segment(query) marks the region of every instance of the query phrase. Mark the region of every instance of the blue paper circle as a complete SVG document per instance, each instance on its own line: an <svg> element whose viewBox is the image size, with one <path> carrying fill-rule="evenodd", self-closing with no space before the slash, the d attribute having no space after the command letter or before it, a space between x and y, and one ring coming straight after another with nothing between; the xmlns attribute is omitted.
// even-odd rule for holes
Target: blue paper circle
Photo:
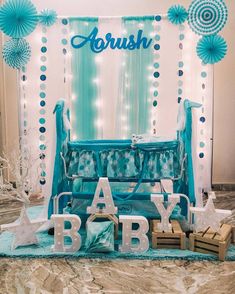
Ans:
<svg viewBox="0 0 235 294"><path fill-rule="evenodd" d="M206 120L205 117L200 117L200 120L203 124Z"/></svg>
<svg viewBox="0 0 235 294"><path fill-rule="evenodd" d="M46 128L44 127L40 127L39 129L40 133L45 133L46 132Z"/></svg>
<svg viewBox="0 0 235 294"><path fill-rule="evenodd" d="M40 118L39 121L40 124L45 124L45 118Z"/></svg>
<svg viewBox="0 0 235 294"><path fill-rule="evenodd" d="M43 46L41 49L42 54L43 53L46 53L47 51L47 47Z"/></svg>
<svg viewBox="0 0 235 294"><path fill-rule="evenodd" d="M204 153L200 153L199 156L199 158L202 158L200 159L204 158Z"/></svg>
<svg viewBox="0 0 235 294"><path fill-rule="evenodd" d="M155 44L154 47L155 50L160 50L160 45L159 44Z"/></svg>
<svg viewBox="0 0 235 294"><path fill-rule="evenodd" d="M45 115L46 111L45 109L40 109L39 112L41 115Z"/></svg>
<svg viewBox="0 0 235 294"><path fill-rule="evenodd" d="M161 39L160 35L157 34L155 37L155 38L156 41L160 41L160 37Z"/></svg>
<svg viewBox="0 0 235 294"><path fill-rule="evenodd" d="M45 185L46 184L46 180L45 179L41 179L40 182L41 185Z"/></svg>
<svg viewBox="0 0 235 294"><path fill-rule="evenodd" d="M44 92L40 92L39 96L40 96L42 99L46 97L46 93Z"/></svg>
<svg viewBox="0 0 235 294"><path fill-rule="evenodd" d="M47 67L43 65L43 66L40 67L40 69L43 73L44 72L47 70Z"/></svg>
<svg viewBox="0 0 235 294"><path fill-rule="evenodd" d="M44 150L42 151L46 150L46 145L44 144L40 144L39 148L41 149L39 150Z"/></svg>
<svg viewBox="0 0 235 294"><path fill-rule="evenodd" d="M179 76L183 76L183 71L181 70L179 70L178 73Z"/></svg>
<svg viewBox="0 0 235 294"><path fill-rule="evenodd" d="M40 106L43 107L47 104L46 103L43 99L41 102L40 100Z"/></svg>
<svg viewBox="0 0 235 294"><path fill-rule="evenodd" d="M67 45L68 41L66 39L62 39L61 42L63 45Z"/></svg>
<svg viewBox="0 0 235 294"><path fill-rule="evenodd" d="M155 78L159 78L160 74L159 72L154 72L154 76Z"/></svg>
<svg viewBox="0 0 235 294"><path fill-rule="evenodd" d="M205 143L204 142L200 142L200 147L203 148L205 147Z"/></svg>
<svg viewBox="0 0 235 294"><path fill-rule="evenodd" d="M63 25L67 25L68 24L68 20L66 19L62 19L62 23Z"/></svg>
<svg viewBox="0 0 235 294"><path fill-rule="evenodd" d="M46 37L42 37L41 41L43 42L41 43L47 43L47 38Z"/></svg>
<svg viewBox="0 0 235 294"><path fill-rule="evenodd" d="M158 16L155 16L155 20L159 22L160 20L161 22L161 18L162 19L160 15L156 15Z"/></svg>
<svg viewBox="0 0 235 294"><path fill-rule="evenodd" d="M41 75L40 78L41 81L45 81L46 79L46 75Z"/></svg>
<svg viewBox="0 0 235 294"><path fill-rule="evenodd" d="M184 64L181 60L179 63L179 67L181 68L185 65Z"/></svg>
<svg viewBox="0 0 235 294"><path fill-rule="evenodd" d="M153 106L156 107L158 103L157 102L155 99L153 102Z"/></svg>

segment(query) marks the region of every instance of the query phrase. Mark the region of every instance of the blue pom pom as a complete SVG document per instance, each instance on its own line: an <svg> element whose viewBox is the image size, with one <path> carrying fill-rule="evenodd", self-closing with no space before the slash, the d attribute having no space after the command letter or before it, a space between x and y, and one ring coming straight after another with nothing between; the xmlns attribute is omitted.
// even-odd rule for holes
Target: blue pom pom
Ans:
<svg viewBox="0 0 235 294"><path fill-rule="evenodd" d="M11 67L14 68L19 69L26 65L27 64L29 60L31 55L31 51L29 43L24 39L9 39L4 45L3 50L2 52L4 61Z"/></svg>
<svg viewBox="0 0 235 294"><path fill-rule="evenodd" d="M36 27L38 20L37 12L35 7L30 0L8 0L1 6L0 11L0 29L7 35L14 38L21 38L26 36L33 32Z"/></svg>
<svg viewBox="0 0 235 294"><path fill-rule="evenodd" d="M175 5L171 7L170 8L168 11L168 18L171 23L177 25L179 25L185 22L187 18L188 14L186 10L183 6L179 5Z"/></svg>
<svg viewBox="0 0 235 294"><path fill-rule="evenodd" d="M226 42L221 36L217 35L213 35L209 36L205 36L201 38L198 42L197 47L197 54L200 59L206 64L214 64L222 60L225 56L227 52L227 46Z"/></svg>
<svg viewBox="0 0 235 294"><path fill-rule="evenodd" d="M49 27L51 26L56 22L57 18L57 13L53 10L45 9L43 10L42 10L39 16L39 20L40 24L43 24L41 25Z"/></svg>

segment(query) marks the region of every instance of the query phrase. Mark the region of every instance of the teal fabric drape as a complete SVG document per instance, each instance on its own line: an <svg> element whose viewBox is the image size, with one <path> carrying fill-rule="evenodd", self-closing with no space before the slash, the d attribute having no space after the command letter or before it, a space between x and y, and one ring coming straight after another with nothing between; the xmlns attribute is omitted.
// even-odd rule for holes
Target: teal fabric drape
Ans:
<svg viewBox="0 0 235 294"><path fill-rule="evenodd" d="M53 214L53 200L55 196L64 191L68 190L67 182L68 182L63 172L64 172L64 168L60 153L66 154L67 147L67 143L69 140L69 135L70 131L66 129L63 118L63 115L65 104L64 100L59 100L56 105L54 110L53 113L55 115L56 127L56 147L54 164L54 168L52 186L52 195L50 199L48 210L48 217L50 218L51 214ZM65 197L61 200L63 201L63 205L67 205L66 204L68 200L68 197ZM69 119L69 112L68 110L66 114Z"/></svg>
<svg viewBox="0 0 235 294"><path fill-rule="evenodd" d="M72 84L72 92L76 98L72 103L72 132L78 140L89 139L97 139L97 134L96 122L97 118L97 110L95 103L98 93L98 89L97 85L94 81L97 77L97 69L95 61L95 53L92 52L88 46L84 46L83 48L77 49L72 48L72 60L71 64L73 77ZM74 35L79 35L88 36L94 27L98 26L98 18L72 18L69 20L70 26L70 31L74 33Z"/></svg>
<svg viewBox="0 0 235 294"><path fill-rule="evenodd" d="M150 46L146 49L141 48L137 50L126 50L123 60L124 65L120 77L120 82L119 95L123 100L119 102L117 121L117 130L118 136L130 137L133 133L138 134L147 133L151 127L150 116L152 101L152 96L150 92L151 81L148 77L152 74L151 67L153 67L153 41ZM143 29L143 35L149 39L151 38L151 32L153 32L153 17L124 17L122 20L123 24L123 28L126 33L126 36L132 35L136 36L139 29ZM126 116L126 132L124 124L120 119L121 115ZM141 22L142 26L138 26Z"/></svg>

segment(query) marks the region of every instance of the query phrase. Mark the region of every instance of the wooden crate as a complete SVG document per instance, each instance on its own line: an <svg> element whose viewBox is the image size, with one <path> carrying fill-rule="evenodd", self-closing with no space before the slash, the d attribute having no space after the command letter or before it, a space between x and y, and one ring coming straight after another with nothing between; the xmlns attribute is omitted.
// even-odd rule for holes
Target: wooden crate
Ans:
<svg viewBox="0 0 235 294"><path fill-rule="evenodd" d="M218 255L219 260L224 261L229 246L231 242L232 234L232 226L227 224L222 224L220 230L220 234L213 231L209 228L203 232L195 233L190 234L190 250L202 253L208 254L214 254Z"/></svg>
<svg viewBox="0 0 235 294"><path fill-rule="evenodd" d="M160 231L158 228L158 223L160 223L160 220L152 220L150 226L152 229L152 247L153 249L160 248L158 249L163 248L180 249L184 250L186 245L186 239L185 234L182 230L180 225L178 221L174 220L170 220L172 227L172 232L168 232Z"/></svg>

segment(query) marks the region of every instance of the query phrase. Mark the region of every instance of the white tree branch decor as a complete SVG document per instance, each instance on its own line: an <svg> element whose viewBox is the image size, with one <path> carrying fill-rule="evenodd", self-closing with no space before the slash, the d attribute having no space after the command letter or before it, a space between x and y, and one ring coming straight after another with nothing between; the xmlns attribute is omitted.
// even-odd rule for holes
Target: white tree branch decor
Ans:
<svg viewBox="0 0 235 294"><path fill-rule="evenodd" d="M35 168L38 158L33 158L32 154L33 153L27 150L23 155L21 151L17 149L11 151L7 154L3 152L3 156L0 156L0 195L9 197L10 199L14 199L19 201L23 203L27 207L30 202L30 198L37 190L37 181L31 181L30 173L35 172ZM8 174L10 174L13 180L14 184L9 180L9 177L3 177L3 171L6 170ZM39 174L37 171L37 176L39 180Z"/></svg>

